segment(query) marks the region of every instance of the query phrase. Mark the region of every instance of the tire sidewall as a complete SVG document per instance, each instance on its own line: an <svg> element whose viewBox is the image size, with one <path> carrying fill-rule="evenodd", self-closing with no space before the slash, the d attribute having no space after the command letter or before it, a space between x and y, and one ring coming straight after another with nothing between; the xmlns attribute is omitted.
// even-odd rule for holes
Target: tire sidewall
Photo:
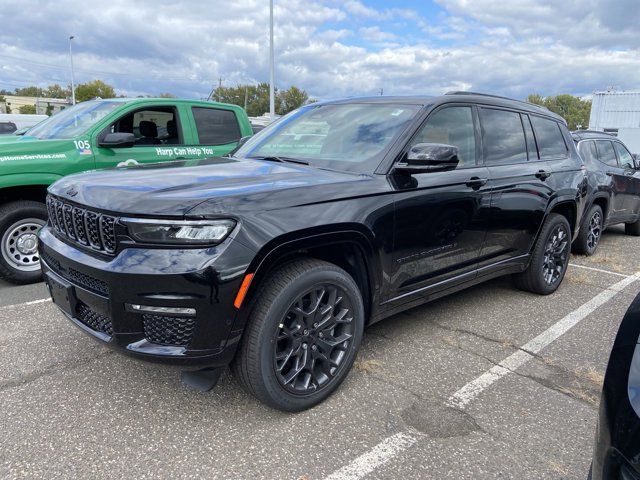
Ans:
<svg viewBox="0 0 640 480"><path fill-rule="evenodd" d="M323 268L318 268L305 272L294 281L288 284L268 308L266 318L262 319L261 324L259 354L259 368L264 390L276 408L282 408L281 402L287 404L287 410L296 411L308 408L320 402L326 398L340 385L351 369L361 343L364 326L364 308L361 296L358 288L354 281L346 274L337 269ZM345 358L331 384L319 391L310 395L298 396L287 391L280 385L273 367L273 359L275 344L275 333L280 322L295 299L306 291L321 283L333 283L344 289L349 296L353 308L354 334Z"/></svg>
<svg viewBox="0 0 640 480"><path fill-rule="evenodd" d="M33 218L43 219L46 224L47 216L46 206L37 202L31 202L29 206L22 206L11 211L0 218L0 242L2 242L7 228L22 219ZM7 275L2 275L9 281L20 284L38 282L42 277L41 270L37 270L29 272L21 271L17 269L11 264L6 261L0 253L0 265L2 273L7 272Z"/></svg>
<svg viewBox="0 0 640 480"><path fill-rule="evenodd" d="M600 206L594 205L590 210L587 219L587 230L581 233L584 235L584 249L585 255L589 256L593 255L596 251L599 245L604 227L604 219L602 210ZM601 220L600 225L601 231L595 246L591 250L588 246L588 237L591 220L597 211L598 213L599 211Z"/></svg>
<svg viewBox="0 0 640 480"><path fill-rule="evenodd" d="M537 244L533 262L530 268L534 269L540 293L545 294L549 294L555 292L562 283L569 264L570 256L570 245L568 244L566 248L567 259L564 264L558 281L550 286L544 279L543 272L544 254L547 243L551 234L559 225L563 225L568 237L567 242L570 243L571 231L570 225L568 221L564 216L557 214L552 214L549 219L544 228Z"/></svg>

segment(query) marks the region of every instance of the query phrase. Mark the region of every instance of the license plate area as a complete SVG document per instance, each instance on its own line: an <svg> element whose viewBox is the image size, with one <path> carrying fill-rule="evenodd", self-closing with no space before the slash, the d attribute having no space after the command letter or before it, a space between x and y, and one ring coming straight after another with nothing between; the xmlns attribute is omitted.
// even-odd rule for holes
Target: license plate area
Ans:
<svg viewBox="0 0 640 480"><path fill-rule="evenodd" d="M72 317L75 315L75 309L77 301L75 295L74 289L72 285L61 278L54 277L51 273L47 273L45 277L46 283L53 301L59 308Z"/></svg>

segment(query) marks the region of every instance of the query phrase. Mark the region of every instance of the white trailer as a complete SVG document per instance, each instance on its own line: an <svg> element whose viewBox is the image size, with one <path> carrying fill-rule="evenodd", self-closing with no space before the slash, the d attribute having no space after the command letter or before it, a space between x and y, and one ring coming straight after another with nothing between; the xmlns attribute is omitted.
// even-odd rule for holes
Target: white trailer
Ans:
<svg viewBox="0 0 640 480"><path fill-rule="evenodd" d="M18 131L19 130L36 125L38 123L49 117L47 115L27 114L0 114L0 122L11 122L15 124Z"/></svg>

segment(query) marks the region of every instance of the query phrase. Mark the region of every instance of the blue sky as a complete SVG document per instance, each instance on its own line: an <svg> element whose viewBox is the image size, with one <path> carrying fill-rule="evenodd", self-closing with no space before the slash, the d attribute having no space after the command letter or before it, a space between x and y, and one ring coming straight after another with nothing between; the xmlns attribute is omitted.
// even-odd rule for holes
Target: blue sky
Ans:
<svg viewBox="0 0 640 480"><path fill-rule="evenodd" d="M533 92L549 95L564 93L583 95L612 86L621 89L640 89L640 11L635 0L512 0L508 1L478 0L392 1L370 0L275 0L277 87L300 86L317 99L376 94L382 88L385 94L436 94L455 89L482 91L522 98ZM205 97L221 77L224 85L259 82L268 80L268 0L207 1L141 0L111 0L96 7L90 2L75 0L44 2L33 0L3 0L3 10L13 13L0 31L0 88L12 89L35 84L44 87L51 83L69 84L68 36L73 33L77 83L99 78L113 85L119 93L127 95L170 93L191 98Z"/></svg>

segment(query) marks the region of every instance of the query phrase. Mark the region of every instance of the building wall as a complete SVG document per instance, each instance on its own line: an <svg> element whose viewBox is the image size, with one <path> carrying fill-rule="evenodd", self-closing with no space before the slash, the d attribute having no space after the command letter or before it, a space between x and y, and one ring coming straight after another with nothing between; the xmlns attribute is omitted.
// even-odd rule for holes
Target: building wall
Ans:
<svg viewBox="0 0 640 480"><path fill-rule="evenodd" d="M51 106L51 114L56 113L65 108L71 105L69 101L65 99L50 98L44 97L33 97L21 96L5 95L5 104L2 112L6 112L6 106L10 108L12 113L19 113L20 106L25 106L29 105L37 108L36 114L46 114L48 106Z"/></svg>
<svg viewBox="0 0 640 480"><path fill-rule="evenodd" d="M589 130L606 131L615 134L635 153L640 153L640 91L604 91L593 93L592 104L589 125Z"/></svg>

